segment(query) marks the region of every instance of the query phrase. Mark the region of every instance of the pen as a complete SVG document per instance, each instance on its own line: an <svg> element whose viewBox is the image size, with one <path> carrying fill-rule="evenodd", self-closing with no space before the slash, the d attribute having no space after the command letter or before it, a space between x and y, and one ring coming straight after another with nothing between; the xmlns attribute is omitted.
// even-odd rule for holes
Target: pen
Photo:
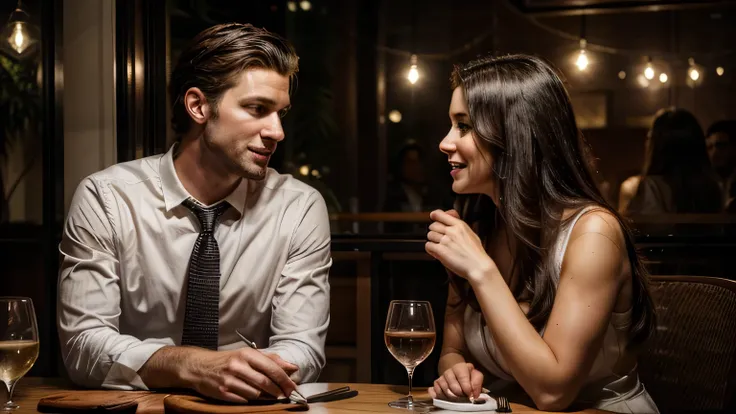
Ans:
<svg viewBox="0 0 736 414"><path fill-rule="evenodd" d="M248 339L237 330L235 330L235 332L247 346L251 347L250 348L258 350L257 345L252 341ZM293 390L292 395L297 397L297 398L302 401L296 401L298 402L306 404L307 403L307 399L298 392L298 390Z"/></svg>
<svg viewBox="0 0 736 414"><path fill-rule="evenodd" d="M236 333L247 346L254 349L258 349L256 344L248 339L244 336L237 330L236 329Z"/></svg>

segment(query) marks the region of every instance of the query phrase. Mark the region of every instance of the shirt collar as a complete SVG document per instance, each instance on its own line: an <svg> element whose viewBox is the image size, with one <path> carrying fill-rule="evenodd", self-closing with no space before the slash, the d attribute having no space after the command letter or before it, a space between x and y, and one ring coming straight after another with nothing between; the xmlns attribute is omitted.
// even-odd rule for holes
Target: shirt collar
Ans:
<svg viewBox="0 0 736 414"><path fill-rule="evenodd" d="M159 170L161 179L161 184L166 210L168 212L179 205L185 200L189 198L193 198L187 191L179 179L174 166L174 156L177 146L175 143L165 155L161 157ZM233 192L232 192L224 199L242 215L245 207L246 198L248 191L248 180L243 178Z"/></svg>
<svg viewBox="0 0 736 414"><path fill-rule="evenodd" d="M238 211L242 217L245 207L246 198L248 191L249 180L242 177L238 185L225 199L228 203Z"/></svg>

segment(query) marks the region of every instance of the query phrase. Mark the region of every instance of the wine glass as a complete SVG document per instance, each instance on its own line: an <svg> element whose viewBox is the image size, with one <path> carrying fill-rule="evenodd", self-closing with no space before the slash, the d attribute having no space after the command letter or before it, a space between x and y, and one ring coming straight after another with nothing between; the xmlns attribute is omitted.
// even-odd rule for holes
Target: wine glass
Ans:
<svg viewBox="0 0 736 414"><path fill-rule="evenodd" d="M436 337L434 318L430 303L425 301L395 300L390 303L384 334L385 343L389 351L407 370L409 382L409 392L407 397L389 403L389 407L424 411L428 407L426 403L414 401L411 393L412 389L412 377L415 369L433 350Z"/></svg>
<svg viewBox="0 0 736 414"><path fill-rule="evenodd" d="M0 297L0 378L8 390L8 400L2 407L1 411L13 411L20 407L12 402L12 395L16 384L31 368L39 355L39 344L37 323L34 309L31 298L17 297Z"/></svg>

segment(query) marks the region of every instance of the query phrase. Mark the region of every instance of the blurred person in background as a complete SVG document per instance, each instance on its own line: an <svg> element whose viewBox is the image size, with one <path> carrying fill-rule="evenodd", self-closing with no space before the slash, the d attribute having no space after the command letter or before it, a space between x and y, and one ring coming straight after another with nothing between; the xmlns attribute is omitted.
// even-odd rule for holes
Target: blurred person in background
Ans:
<svg viewBox="0 0 736 414"><path fill-rule="evenodd" d="M426 178L427 158L424 148L414 141L408 141L397 153L396 160L392 167L392 179L387 185L385 202L383 208L384 212L402 212L409 213L426 212L442 206L442 198L437 195L445 192L431 191ZM426 230L426 223L414 223L408 222L385 222L384 229L385 233L424 234Z"/></svg>
<svg viewBox="0 0 736 414"><path fill-rule="evenodd" d="M426 182L424 149L414 142L410 141L400 149L396 157L397 161L393 169L393 180L388 184L385 206L383 210L393 212L417 212L426 211L426 203L428 196L428 190Z"/></svg>
<svg viewBox="0 0 736 414"><path fill-rule="evenodd" d="M716 174L716 178L721 189L722 201L724 207L729 210L733 210L735 206L733 200L736 194L736 120L724 120L713 123L708 129L706 135L706 146L711 165Z"/></svg>
<svg viewBox="0 0 736 414"><path fill-rule="evenodd" d="M721 192L711 168L706 148L704 133L696 118L689 112L683 109L667 108L657 112L652 126L647 136L645 148L645 160L642 174L638 177L630 177L621 186L621 196L624 200L634 194L629 203L620 203L626 215L644 215L674 213L717 213L722 211Z"/></svg>

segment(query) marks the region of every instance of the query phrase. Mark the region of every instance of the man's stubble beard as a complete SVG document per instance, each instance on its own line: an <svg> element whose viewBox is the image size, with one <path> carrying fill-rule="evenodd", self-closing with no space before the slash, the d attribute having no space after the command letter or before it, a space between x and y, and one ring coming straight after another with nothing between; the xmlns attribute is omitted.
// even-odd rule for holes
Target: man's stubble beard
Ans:
<svg viewBox="0 0 736 414"><path fill-rule="evenodd" d="M229 173L245 179L259 181L264 180L267 172L268 165L261 167L252 162L248 158L249 151L247 147L241 152L237 154L237 148L233 148L233 154L228 154L228 149L214 143L211 137L211 131L206 130L203 139L207 151L213 156L214 160L221 162L223 166Z"/></svg>
<svg viewBox="0 0 736 414"><path fill-rule="evenodd" d="M233 174L245 179L259 181L265 179L268 165L262 167L249 159L249 150L245 149L242 153L238 154L228 155L222 151L217 155L223 159L225 166L231 174Z"/></svg>

